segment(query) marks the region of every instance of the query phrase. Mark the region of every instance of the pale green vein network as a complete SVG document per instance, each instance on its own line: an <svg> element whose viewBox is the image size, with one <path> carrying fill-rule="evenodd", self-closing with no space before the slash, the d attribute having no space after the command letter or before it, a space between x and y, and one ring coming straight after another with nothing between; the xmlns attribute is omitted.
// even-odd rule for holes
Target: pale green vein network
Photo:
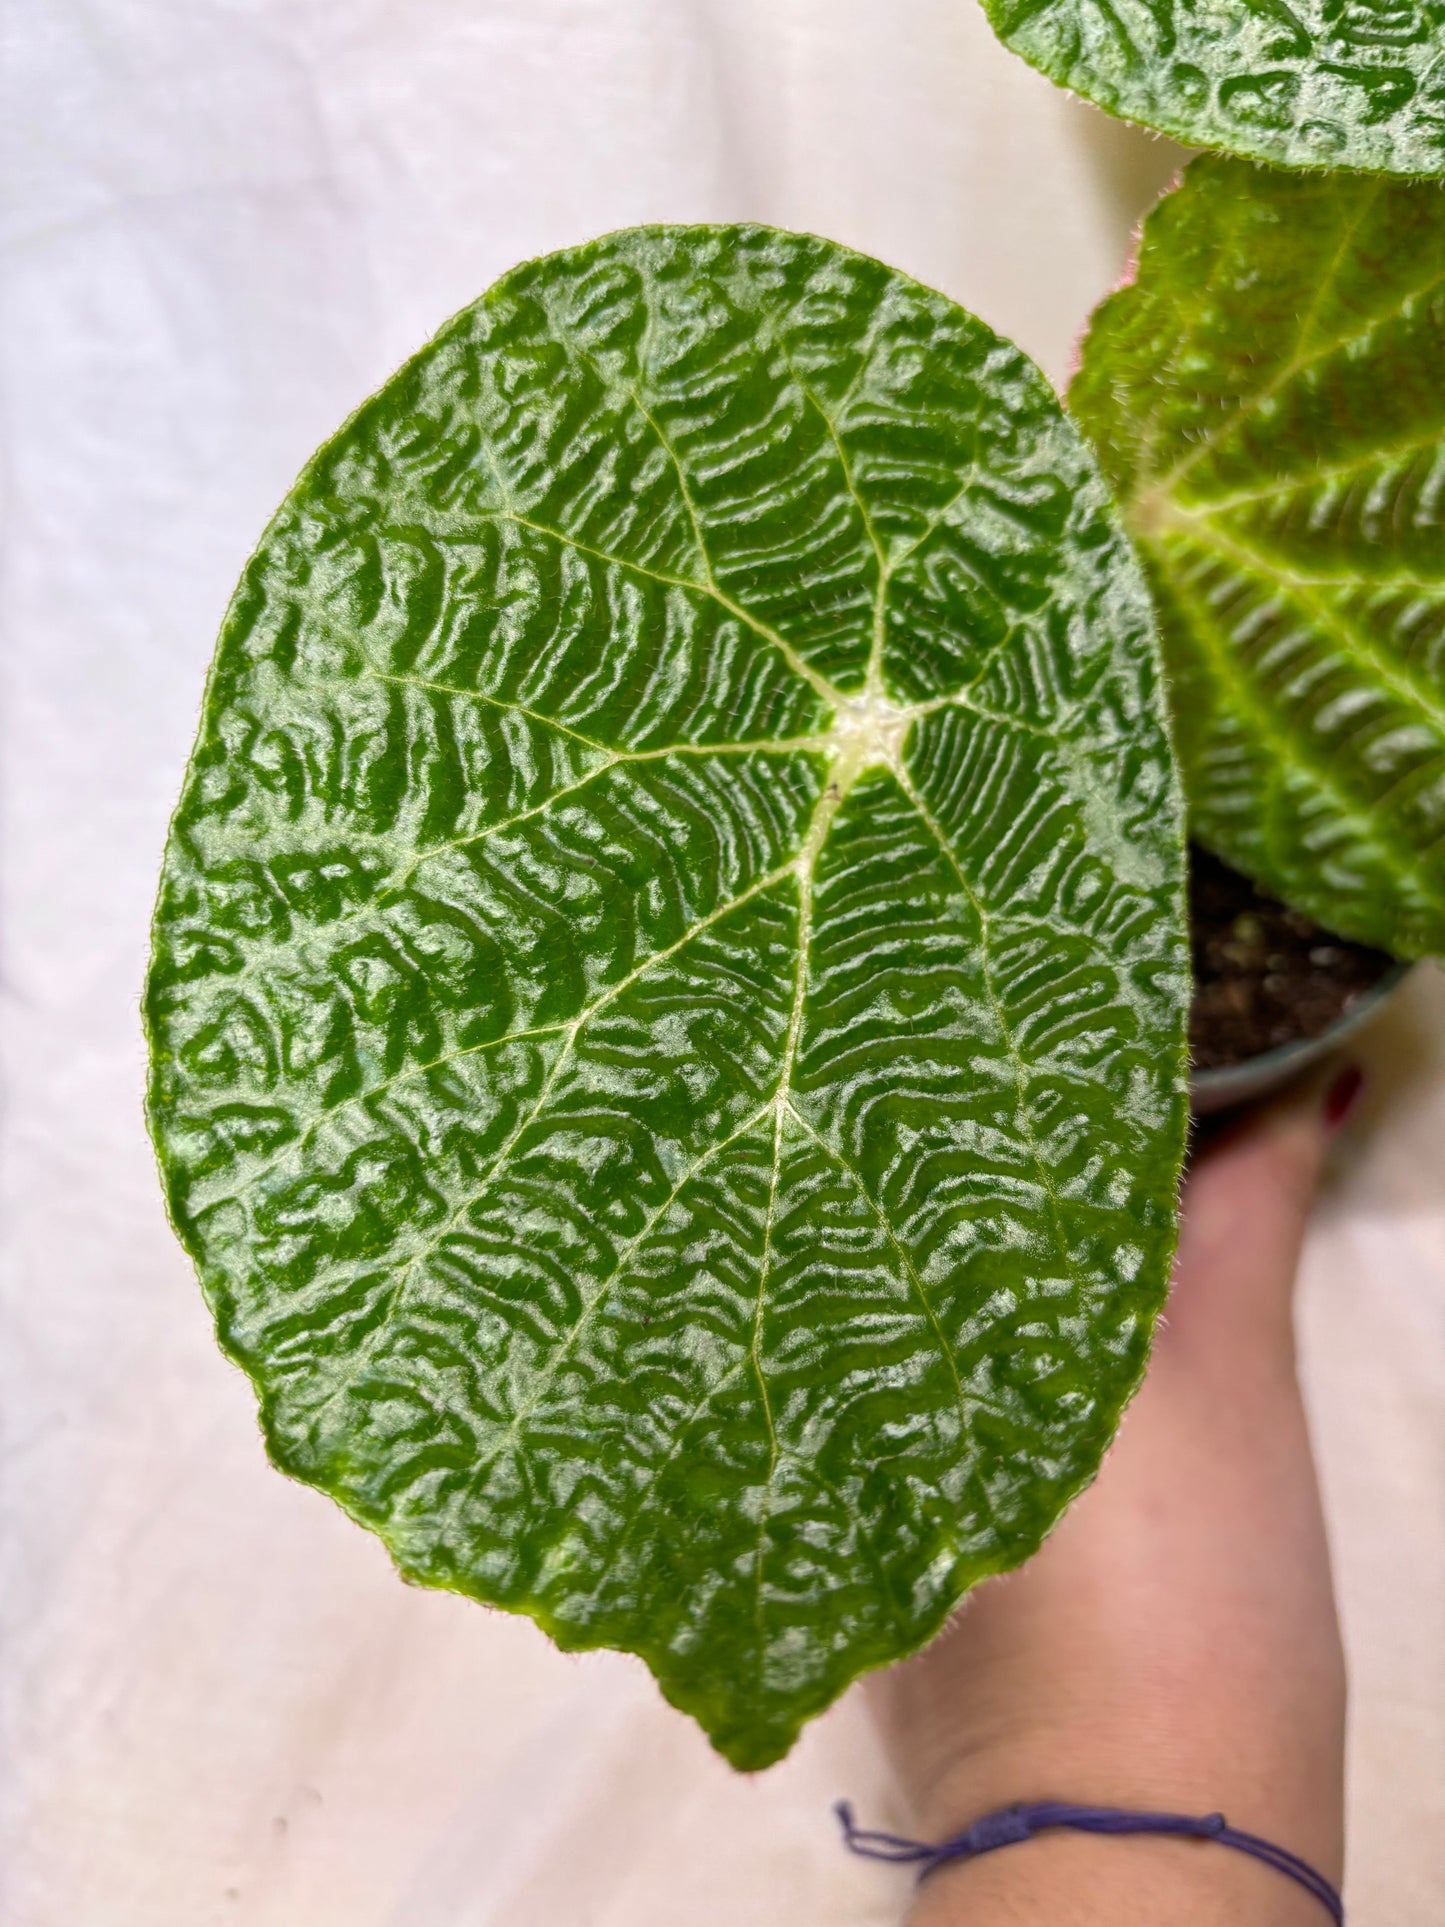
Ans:
<svg viewBox="0 0 1445 1927"><path fill-rule="evenodd" d="M968 1421L967 1406L955 1359L938 1319L932 1301L913 1261L861 1176L838 1148L827 1141L790 1102L788 1108L795 1121L822 1152L845 1172L866 1204L914 1288L922 1309L933 1331L940 1354L947 1364L957 1393L960 1418L966 1428Z"/></svg>
<svg viewBox="0 0 1445 1927"><path fill-rule="evenodd" d="M451 1229L484 1197L507 1166L509 1155L543 1108L580 1035L590 1021L660 964L670 960L707 930L796 871L797 859L792 863L764 877L693 924L669 946L651 956L604 991L568 1023L548 1032L514 1033L478 1047L478 1051L520 1041L530 1035L559 1034L563 1044L549 1066L533 1105L514 1127L478 1187L460 1201L438 1232L413 1251L410 1265L431 1254ZM375 1090L360 1093L352 1102L363 1103L378 1094ZM413 1076L424 1075L439 1065L418 1066ZM438 1060L440 1065L476 1051Z"/></svg>
<svg viewBox="0 0 1445 1927"><path fill-rule="evenodd" d="M824 756L833 770L829 793L821 797L797 856L684 931L668 948L651 957L586 1008L570 1024L503 1035L473 1048L486 1051L558 1030L570 1031L569 1042L590 1018L656 964L667 960L713 923L788 876L795 875L810 907L812 871L834 815L860 777L874 767L885 767L904 784L901 755L914 723L953 706L985 720L1052 739L1050 733L1024 719L991 714L970 700L967 690L900 706L885 697L849 697L826 684L838 718L830 729L805 736L726 743L675 743L643 750L614 749L581 736L577 739L606 757L576 780L521 811L470 834L415 852L406 871L387 880L374 904L347 914L332 924L370 927L387 898L397 895L424 862L476 845L542 816L564 798L575 795L621 766L682 755L703 757L803 751ZM369 667L360 679L384 680L504 708L509 706L487 693L406 676L381 676ZM253 980L273 954L258 945L254 961L229 981L236 989ZM474 1052L460 1050L404 1073L415 1078ZM398 1076L346 1100L356 1106L405 1080ZM565 731L565 726L519 705L515 713ZM340 1114L340 1108L314 1117L312 1127ZM275 955L288 954L292 944L276 944ZM795 1023L802 1021L801 992L795 1008ZM247 1175L249 1184L274 1166ZM943 840L936 825L928 823L930 834ZM982 909L965 881L974 907ZM923 809L910 786L910 800Z"/></svg>
<svg viewBox="0 0 1445 1927"><path fill-rule="evenodd" d="M148 1009L155 1065L150 1105L177 1224L198 1261L226 1346L257 1378L271 1454L381 1533L408 1575L532 1614L564 1645L631 1649L739 1765L766 1764L858 1672L919 1644L973 1579L1025 1557L1092 1470L1137 1376L1167 1273L1183 1116L1177 814L1142 594L1095 475L1036 373L946 301L828 244L748 230L654 230L597 244L455 323L316 459L237 597L169 857ZM949 832L969 769L1012 852L998 874ZM1145 854L1122 881L1079 798L1129 811ZM907 387L930 330L957 360L936 410ZM1034 987L1052 946L1078 982L1041 1008ZM722 245L721 280L696 301L690 254ZM1107 784L1131 722L1139 788ZM764 302L737 263L762 247ZM1100 1055L1113 1026L1130 1071Z"/></svg>
<svg viewBox="0 0 1445 1927"><path fill-rule="evenodd" d="M889 768L909 794L912 803L957 872L957 861L937 825L932 821L886 737L872 742L855 727L844 731L841 743L824 736L818 740L828 754L835 772L819 801L796 859L762 878L694 924L664 950L646 960L596 998L570 1024L553 1030L522 1032L494 1039L470 1052L458 1052L406 1074L418 1078L463 1056L544 1035L561 1034L562 1044L550 1064L531 1109L521 1117L475 1190L463 1196L440 1227L412 1251L398 1280L383 1321L368 1344L368 1352L377 1349L404 1303L408 1284L420 1263L431 1256L466 1214L489 1193L506 1168L510 1154L543 1111L581 1032L589 1021L660 964L671 959L710 927L790 876L796 879L801 907L795 986L778 1087L768 1108L775 1113L773 1200L778 1182L784 1112L790 1109L791 1080L808 985L807 963L811 928L813 872L832 820L860 776L879 765ZM932 713L939 704L929 703L896 712L889 706L884 728L898 729L899 716L911 722L917 712ZM992 1012L1007 1043L1021 1081L1022 1074L1002 1008L995 999ZM764 1311L768 1265L766 1259L760 1273L755 1344ZM353 1106L368 1102L402 1080L392 1079L349 1100ZM289 1160L300 1146L288 1146L283 1158L246 1176L250 1186L282 1160ZM1042 1186L1049 1191L1048 1178L1029 1129L1030 1143ZM690 1177L733 1140L711 1147L686 1176ZM337 1116L335 1112L318 1114L308 1124L308 1133ZM958 875L982 920L985 913L960 871ZM766 1405L766 1385L754 1350L754 1361ZM620 1276L626 1262L625 1257L609 1277L608 1287ZM1026 1123L1026 1102L1020 1080L1021 1119ZM537 1397L554 1367L550 1367L534 1389ZM576 1338L581 1322L568 1334L567 1345ZM329 1281L324 1274L312 1284L323 1287ZM668 1202L669 1208L685 1180L678 1184ZM1067 1250L1061 1245L1061 1258L1068 1264ZM840 708L847 702L834 692Z"/></svg>
<svg viewBox="0 0 1445 1927"><path fill-rule="evenodd" d="M984 967L984 983L992 1014L1003 1040L1012 1067L1018 1103L1018 1118L1041 1189L1048 1200L1051 1220L1061 1262L1068 1268L1071 1262L1060 1222L1059 1200L1039 1147L1029 1107L1026 1069L1021 1059L1005 1011L995 989L989 961L989 913L966 876L948 839L905 772L899 771L899 779L917 813L962 886L979 921Z"/></svg>
<svg viewBox="0 0 1445 1927"><path fill-rule="evenodd" d="M720 590L712 580L704 550L702 557L707 576L702 582L671 575L628 558L593 547L575 536L541 523L517 511L478 512L475 520L508 523L527 529L601 563L681 591L704 594L726 612L775 647L793 670L822 695L829 698L831 686L813 667L804 661L781 635Z"/></svg>

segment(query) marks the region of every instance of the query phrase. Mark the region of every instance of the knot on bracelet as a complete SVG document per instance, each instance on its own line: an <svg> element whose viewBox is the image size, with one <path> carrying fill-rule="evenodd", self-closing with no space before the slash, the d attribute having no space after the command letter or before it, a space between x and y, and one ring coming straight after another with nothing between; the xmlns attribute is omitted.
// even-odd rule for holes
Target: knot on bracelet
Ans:
<svg viewBox="0 0 1445 1927"><path fill-rule="evenodd" d="M972 1823L950 1846L959 1857L989 1852L1003 1846L1022 1842L1030 1838L1033 1830L1028 1817L1020 1807L1015 1806L986 1815Z"/></svg>

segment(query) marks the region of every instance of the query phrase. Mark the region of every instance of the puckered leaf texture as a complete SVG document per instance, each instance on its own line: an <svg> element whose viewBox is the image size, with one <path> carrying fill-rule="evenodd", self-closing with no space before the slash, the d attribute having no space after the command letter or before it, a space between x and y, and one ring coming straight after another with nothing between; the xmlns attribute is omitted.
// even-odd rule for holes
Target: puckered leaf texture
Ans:
<svg viewBox="0 0 1445 1927"><path fill-rule="evenodd" d="M1445 950L1445 199L1434 185L1289 175L1220 159L1199 159L1146 222L1136 281L1106 300L1093 321L1069 400L1116 486L1156 587L1194 833L1226 860L1338 932L1408 957Z"/></svg>
<svg viewBox="0 0 1445 1927"><path fill-rule="evenodd" d="M196 1260L226 1348L255 1377L271 1456L381 1534L406 1575L533 1615L562 1646L630 1649L739 1766L767 1765L855 1675L919 1646L973 1580L1025 1558L1094 1469L1141 1370L1170 1255L1184 1116L1181 816L1145 586L1094 462L1032 364L949 301L839 246L764 228L632 230L516 270L447 327L315 457L266 534L229 610L165 864L148 995L152 1119L175 1223Z"/></svg>
<svg viewBox="0 0 1445 1927"><path fill-rule="evenodd" d="M982 0L1000 39L1053 80L1110 111L1188 143L1297 168L1351 169L1399 175L1445 174L1445 5L1439 0Z"/></svg>

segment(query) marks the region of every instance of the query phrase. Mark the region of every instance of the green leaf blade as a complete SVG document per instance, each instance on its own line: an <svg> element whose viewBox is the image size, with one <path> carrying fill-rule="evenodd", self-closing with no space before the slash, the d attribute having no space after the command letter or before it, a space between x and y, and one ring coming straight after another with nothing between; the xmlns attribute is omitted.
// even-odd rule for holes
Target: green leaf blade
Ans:
<svg viewBox="0 0 1445 1927"><path fill-rule="evenodd" d="M1407 957L1445 950L1445 570L1441 564L1445 421L1438 376L1445 350L1445 226L1436 189L1395 183L1297 178L1209 159L1196 163L1147 223L1137 280L1104 303L1093 322L1069 404L1100 450L1150 573L1159 606L1194 834L1218 854L1329 928Z"/></svg>
<svg viewBox="0 0 1445 1927"><path fill-rule="evenodd" d="M764 1766L860 1672L916 1648L975 1579L1025 1558L1093 1470L1140 1372L1167 1276L1184 1120L1181 818L1144 589L1096 469L1032 365L947 301L842 248L761 228L626 233L518 271L438 337L316 457L261 544L226 623L164 874L150 987L151 1113L175 1223L196 1259L226 1347L256 1378L271 1456L379 1532L406 1573L536 1617L562 1646L634 1650L737 1765Z"/></svg>
<svg viewBox="0 0 1445 1927"><path fill-rule="evenodd" d="M1109 111L1190 144L1293 168L1424 176L1445 174L1445 83L1441 76L1445 13L1433 0L1400 0L1386 8L1334 5L1328 0L1102 0L982 0L999 38L1047 77Z"/></svg>

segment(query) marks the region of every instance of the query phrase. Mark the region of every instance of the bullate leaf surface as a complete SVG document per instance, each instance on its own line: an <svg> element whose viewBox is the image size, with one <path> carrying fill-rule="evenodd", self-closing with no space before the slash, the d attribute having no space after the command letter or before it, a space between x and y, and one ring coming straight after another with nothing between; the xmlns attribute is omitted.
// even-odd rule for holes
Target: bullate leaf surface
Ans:
<svg viewBox="0 0 1445 1927"><path fill-rule="evenodd" d="M165 864L148 998L152 1119L175 1224L196 1261L226 1349L255 1379L271 1456L380 1534L407 1576L534 1616L560 1645L632 1650L734 1763L764 1766L856 1675L919 1646L974 1580L1025 1558L1094 1470L1140 1372L1169 1267L1184 1116L1181 813L1146 589L1094 461L1032 363L948 300L840 246L759 227L632 230L516 270L447 327L317 454L267 532L227 615Z"/></svg>
<svg viewBox="0 0 1445 1927"><path fill-rule="evenodd" d="M1445 7L1436 0L982 0L999 38L1052 80L1116 114L1186 142L1296 168L1350 169L1405 175L1445 174Z"/></svg>

